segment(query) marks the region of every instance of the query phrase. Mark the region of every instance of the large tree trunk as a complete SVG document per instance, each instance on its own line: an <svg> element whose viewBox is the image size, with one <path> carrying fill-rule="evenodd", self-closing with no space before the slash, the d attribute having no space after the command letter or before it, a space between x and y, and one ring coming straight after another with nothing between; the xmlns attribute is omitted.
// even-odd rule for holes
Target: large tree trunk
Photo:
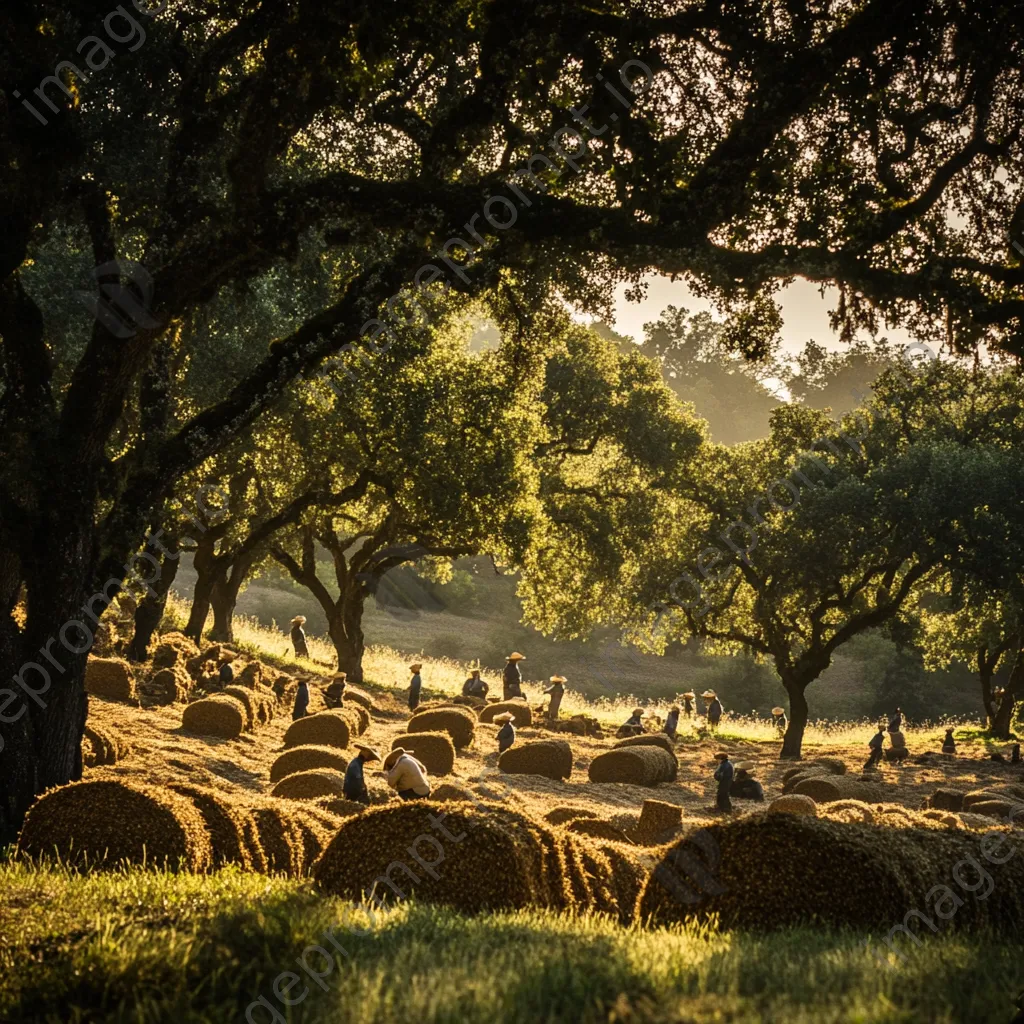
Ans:
<svg viewBox="0 0 1024 1024"><path fill-rule="evenodd" d="M334 611L329 618L329 634L335 647L339 671L345 671L350 682L359 683L363 681L363 672L362 661L365 648L364 643L364 636L361 624L364 604L364 595L361 583L357 580L352 588L341 595Z"/></svg>
<svg viewBox="0 0 1024 1024"><path fill-rule="evenodd" d="M993 738L1001 740L1009 740L1014 709L1024 690L1024 650L1018 650L1014 664L1009 676L1001 701L992 720L991 731Z"/></svg>
<svg viewBox="0 0 1024 1024"><path fill-rule="evenodd" d="M193 562L197 574L189 616L184 633L202 647L203 632L211 607L213 590L216 583L216 577L213 564L215 539L209 536L199 539Z"/></svg>
<svg viewBox="0 0 1024 1024"><path fill-rule="evenodd" d="M233 642L233 617L240 589L252 564L252 559L242 557L231 566L230 572L225 571L217 575L210 594L210 601L214 615L214 624L209 636L213 641L229 643Z"/></svg>
<svg viewBox="0 0 1024 1024"><path fill-rule="evenodd" d="M986 723L991 730L995 719L995 711L992 693L992 681L994 674L995 664L986 657L986 648L980 648L977 653L978 674L983 704L986 716Z"/></svg>
<svg viewBox="0 0 1024 1024"><path fill-rule="evenodd" d="M175 541L167 540L165 545L167 549L161 559L159 578L150 585L152 591L146 593L138 604L135 615L133 637L127 649L127 656L132 661L139 662L147 660L149 644L164 614L170 589L176 576L180 563L180 555Z"/></svg>
<svg viewBox="0 0 1024 1024"><path fill-rule="evenodd" d="M790 710L789 723L784 738L780 758L798 760L802 758L802 742L808 719L808 706L805 694L807 684L795 679L787 679L783 677L783 683L789 696Z"/></svg>

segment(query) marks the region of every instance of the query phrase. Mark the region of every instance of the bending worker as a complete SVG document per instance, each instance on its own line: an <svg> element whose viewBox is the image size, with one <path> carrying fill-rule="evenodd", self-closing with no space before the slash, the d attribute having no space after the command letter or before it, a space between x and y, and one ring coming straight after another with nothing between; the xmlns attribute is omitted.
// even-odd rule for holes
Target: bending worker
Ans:
<svg viewBox="0 0 1024 1024"><path fill-rule="evenodd" d="M357 743L354 746L358 754L350 761L344 777L343 790L345 798L366 805L370 805L370 799L364 776L364 764L371 761L380 761L380 755L373 748Z"/></svg>
<svg viewBox="0 0 1024 1024"><path fill-rule="evenodd" d="M396 747L387 757L384 762L388 784L395 790L401 799L406 800L429 797L431 791L425 766L412 755L400 747Z"/></svg>

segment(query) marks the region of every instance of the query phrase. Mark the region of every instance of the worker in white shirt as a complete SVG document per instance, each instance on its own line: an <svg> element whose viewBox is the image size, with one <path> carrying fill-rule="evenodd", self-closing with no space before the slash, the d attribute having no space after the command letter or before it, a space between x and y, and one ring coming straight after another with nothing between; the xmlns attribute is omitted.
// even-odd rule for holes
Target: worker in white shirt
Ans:
<svg viewBox="0 0 1024 1024"><path fill-rule="evenodd" d="M384 768L387 773L387 782L403 800L429 797L431 790L425 766L408 752L399 747L391 751L384 762Z"/></svg>

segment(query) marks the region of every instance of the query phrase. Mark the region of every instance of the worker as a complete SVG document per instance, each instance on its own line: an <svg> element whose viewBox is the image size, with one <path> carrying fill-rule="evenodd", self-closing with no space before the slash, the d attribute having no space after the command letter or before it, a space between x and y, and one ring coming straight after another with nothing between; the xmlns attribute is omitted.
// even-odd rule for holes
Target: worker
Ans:
<svg viewBox="0 0 1024 1024"><path fill-rule="evenodd" d="M306 716L310 698L308 683L307 679L301 679L298 684L292 715L293 721Z"/></svg>
<svg viewBox="0 0 1024 1024"><path fill-rule="evenodd" d="M680 696L683 701L683 709L684 713L687 718L692 718L694 714L694 707L695 693L692 691L687 691Z"/></svg>
<svg viewBox="0 0 1024 1024"><path fill-rule="evenodd" d="M499 754L508 749L515 743L516 737L515 729L513 723L514 717L512 713L506 712L495 716L494 722L501 725L497 734L498 746Z"/></svg>
<svg viewBox="0 0 1024 1024"><path fill-rule="evenodd" d="M956 754L957 749L953 734L953 728L951 727L946 729L945 735L942 746L942 752L945 754Z"/></svg>
<svg viewBox="0 0 1024 1024"><path fill-rule="evenodd" d="M422 668L422 663L416 663L410 664L409 669L412 674L410 682L408 705L410 711L415 711L419 703L422 684L420 673Z"/></svg>
<svg viewBox="0 0 1024 1024"><path fill-rule="evenodd" d="M306 636L302 627L306 621L306 617L298 614L291 622L291 627L290 634L296 658L308 658L309 654L306 642Z"/></svg>
<svg viewBox="0 0 1024 1024"><path fill-rule="evenodd" d="M488 684L481 679L481 672L478 668L471 671L471 676L464 682L462 692L464 696L475 697L481 699L485 699L489 689Z"/></svg>
<svg viewBox="0 0 1024 1024"><path fill-rule="evenodd" d="M663 730L670 740L675 741L677 737L677 732L680 713L680 708L677 706L673 706L668 713Z"/></svg>
<svg viewBox="0 0 1024 1024"><path fill-rule="evenodd" d="M641 734L643 730L643 725L642 721L644 714L643 709L635 708L632 713L631 717L617 730L616 738L626 738Z"/></svg>
<svg viewBox="0 0 1024 1024"><path fill-rule="evenodd" d="M431 791L425 766L412 755L400 747L396 747L387 757L384 762L388 784L395 790L401 799L406 800L429 797Z"/></svg>
<svg viewBox="0 0 1024 1024"><path fill-rule="evenodd" d="M380 761L380 755L373 748L357 743L353 744L358 754L349 763L344 776L343 793L346 799L369 805L370 799L364 776L363 765L369 761Z"/></svg>
<svg viewBox="0 0 1024 1024"><path fill-rule="evenodd" d="M552 685L543 692L551 697L547 709L547 717L549 721L557 721L561 702L564 694L564 683L568 681L565 677L558 675L552 675L549 680Z"/></svg>
<svg viewBox="0 0 1024 1024"><path fill-rule="evenodd" d="M788 721L784 708L780 706L776 706L772 710L776 732L781 737L783 738L788 728Z"/></svg>
<svg viewBox="0 0 1024 1024"><path fill-rule="evenodd" d="M888 730L890 734L901 732L902 726L902 713L901 709L898 705L893 716L888 723Z"/></svg>
<svg viewBox="0 0 1024 1024"><path fill-rule="evenodd" d="M730 789L730 796L742 799L748 799L758 802L764 802L764 791L761 783L752 777L750 773L755 767L753 762L748 760L742 760L734 763L735 774Z"/></svg>
<svg viewBox="0 0 1024 1024"><path fill-rule="evenodd" d="M877 732L869 742L870 755L868 760L863 767L865 771L876 768L878 762L882 760L885 729L885 725L880 725Z"/></svg>
<svg viewBox="0 0 1024 1024"><path fill-rule="evenodd" d="M513 652L508 656L503 673L503 699L507 701L514 698L525 698L522 689L522 677L519 662L525 659L525 656L518 652Z"/></svg>
<svg viewBox="0 0 1024 1024"><path fill-rule="evenodd" d="M734 776L734 767L730 760L727 752L721 751L714 755L720 763L714 774L714 778L718 785L716 799L716 808L721 811L730 812L732 808L730 797L730 792Z"/></svg>
<svg viewBox="0 0 1024 1024"><path fill-rule="evenodd" d="M343 706L344 696L345 690L347 685L345 672L338 672L333 677L332 681L324 692L324 696L325 704L330 708L339 708Z"/></svg>
<svg viewBox="0 0 1024 1024"><path fill-rule="evenodd" d="M886 756L887 760L900 764L909 756L909 751L906 745L905 737L901 730L893 731L890 728L890 739L891 747Z"/></svg>
<svg viewBox="0 0 1024 1024"><path fill-rule="evenodd" d="M230 661L225 661L221 663L218 674L218 678L221 688L228 686L233 682L234 676L233 668Z"/></svg>
<svg viewBox="0 0 1024 1024"><path fill-rule="evenodd" d="M706 690L703 695L709 702L707 713L707 720L709 728L713 731L717 730L723 713L723 707L714 690Z"/></svg>

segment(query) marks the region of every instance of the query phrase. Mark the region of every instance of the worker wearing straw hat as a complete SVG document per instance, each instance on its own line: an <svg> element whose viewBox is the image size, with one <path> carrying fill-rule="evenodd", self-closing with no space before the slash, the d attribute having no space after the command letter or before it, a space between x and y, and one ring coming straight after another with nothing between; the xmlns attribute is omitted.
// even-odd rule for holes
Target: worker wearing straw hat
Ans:
<svg viewBox="0 0 1024 1024"><path fill-rule="evenodd" d="M702 695L705 699L709 701L707 713L707 720L710 731L716 731L722 718L723 709L722 705L714 690L708 689Z"/></svg>
<svg viewBox="0 0 1024 1024"><path fill-rule="evenodd" d="M864 772L865 771L875 768L883 756L883 748L885 729L885 725L879 725L877 732L869 742L870 755L868 760L863 767Z"/></svg>
<svg viewBox="0 0 1024 1024"><path fill-rule="evenodd" d="M784 736L788 728L788 722L784 707L777 706L772 709L772 713L776 730L779 737Z"/></svg>
<svg viewBox="0 0 1024 1024"><path fill-rule="evenodd" d="M296 693L292 716L293 720L297 720L307 715L310 696L308 685L308 681L304 678L299 680Z"/></svg>
<svg viewBox="0 0 1024 1024"><path fill-rule="evenodd" d="M673 706L668 713L664 727L664 732L673 742L676 739L680 712L679 706Z"/></svg>
<svg viewBox="0 0 1024 1024"><path fill-rule="evenodd" d="M420 673L422 667L422 663L416 662L409 665L409 670L412 674L410 682L408 706L410 711L415 711L419 703L422 684Z"/></svg>
<svg viewBox="0 0 1024 1024"><path fill-rule="evenodd" d="M564 693L564 683L568 681L565 677L558 675L552 675L549 680L552 685L543 691L546 694L551 696L547 710L547 717L549 721L556 721L558 717L560 706Z"/></svg>
<svg viewBox="0 0 1024 1024"><path fill-rule="evenodd" d="M515 742L516 738L516 734L513 722L514 717L509 711L495 716L494 722L500 724L500 728L497 734L498 746L499 754L510 748Z"/></svg>
<svg viewBox="0 0 1024 1024"><path fill-rule="evenodd" d="M290 635L294 650L295 657L309 658L308 648L306 642L306 636L302 627L306 621L306 616L299 615L294 617L291 621Z"/></svg>
<svg viewBox="0 0 1024 1024"><path fill-rule="evenodd" d="M893 716L888 723L888 732L891 734L900 733L902 729L902 720L903 718L901 709L898 705Z"/></svg>
<svg viewBox="0 0 1024 1024"><path fill-rule="evenodd" d="M471 671L471 676L463 684L462 695L467 696L485 699L489 690L488 684L481 679L481 669L475 669Z"/></svg>
<svg viewBox="0 0 1024 1024"><path fill-rule="evenodd" d="M714 757L720 762L714 774L714 779L718 784L716 798L716 806L718 810L728 812L733 809L730 798L730 792L735 772L734 767L727 752L719 750Z"/></svg>
<svg viewBox="0 0 1024 1024"><path fill-rule="evenodd" d="M683 700L683 712L687 718L692 718L694 714L694 707L695 693L692 691L687 691L676 698Z"/></svg>
<svg viewBox="0 0 1024 1024"><path fill-rule="evenodd" d="M345 672L338 672L334 676L331 682L324 692L324 699L325 703L328 708L339 708L343 706L344 696L347 683L347 676Z"/></svg>
<svg viewBox="0 0 1024 1024"><path fill-rule="evenodd" d="M733 763L735 772L733 781L730 788L730 796L741 799L748 799L758 802L764 802L764 792L761 783L752 777L751 773L755 766L753 761L747 760L740 760Z"/></svg>
<svg viewBox="0 0 1024 1024"><path fill-rule="evenodd" d="M643 730L643 724L644 710L641 708L634 708L631 716L617 731L616 738L626 738L641 734Z"/></svg>
<svg viewBox="0 0 1024 1024"><path fill-rule="evenodd" d="M514 651L508 656L502 677L503 685L503 699L507 701L514 698L525 698L522 689L522 675L518 664L525 659L525 655Z"/></svg>
<svg viewBox="0 0 1024 1024"><path fill-rule="evenodd" d="M369 805L370 799L364 776L364 764L371 761L380 761L380 754L371 747L356 742L354 746L358 754L350 761L344 777L343 790L345 798L362 804Z"/></svg>
<svg viewBox="0 0 1024 1024"><path fill-rule="evenodd" d="M400 746L390 752L384 762L384 768L387 773L388 784L395 790L400 798L404 800L429 797L431 791L425 766Z"/></svg>

